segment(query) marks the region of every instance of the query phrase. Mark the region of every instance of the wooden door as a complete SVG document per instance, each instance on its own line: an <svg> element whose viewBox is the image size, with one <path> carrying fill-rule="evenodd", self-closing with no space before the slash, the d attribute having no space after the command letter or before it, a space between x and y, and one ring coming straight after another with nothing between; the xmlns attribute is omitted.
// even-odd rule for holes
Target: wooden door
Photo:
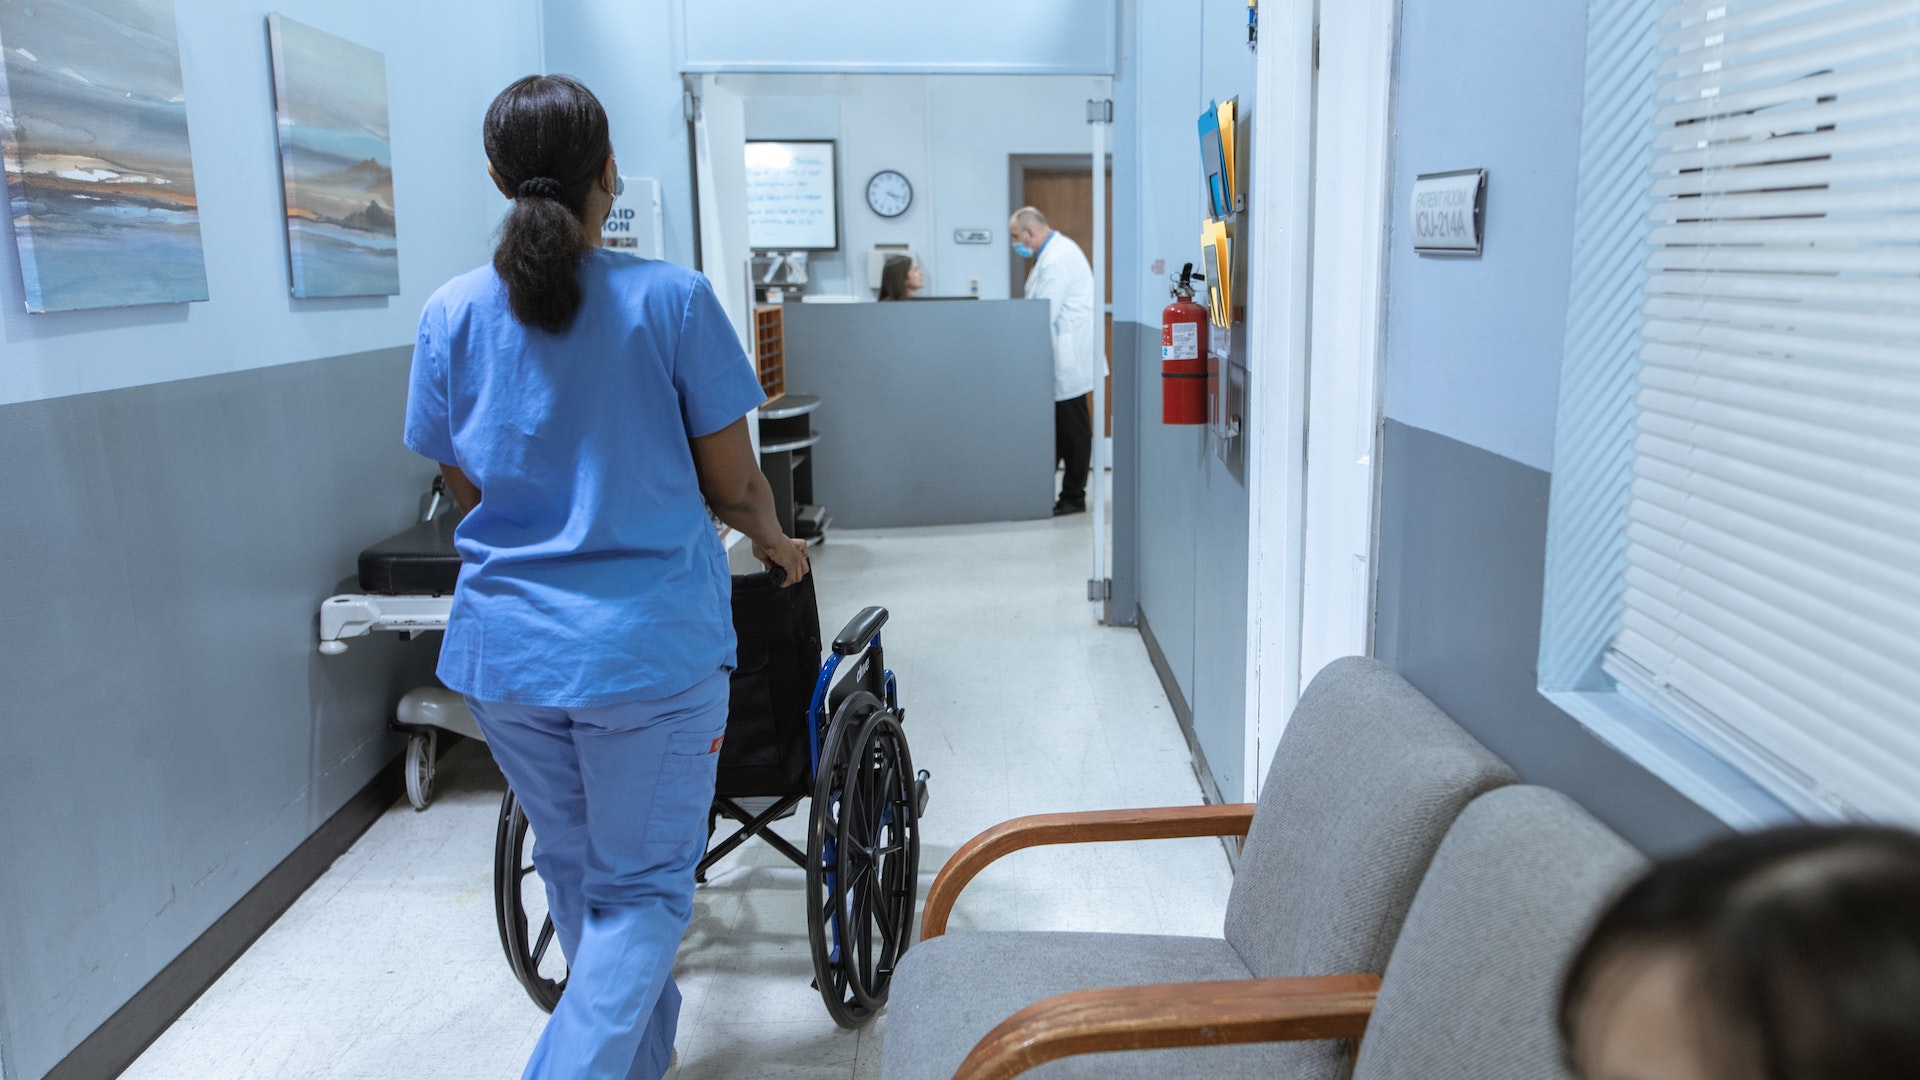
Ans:
<svg viewBox="0 0 1920 1080"><path fill-rule="evenodd" d="M1092 223L1093 215L1090 171L1085 168L1074 170L1029 168L1024 171L1022 184L1026 203L1043 212L1051 226L1071 239L1091 258L1093 247ZM1112 178L1110 170L1106 176L1105 231L1106 292L1105 303L1110 308L1113 282L1112 267ZM1111 374L1107 375L1105 434L1111 437L1113 398ZM1110 311L1104 317L1106 356L1112 361L1113 321ZM1026 259L1021 279L1013 292L1017 296L1033 261Z"/></svg>

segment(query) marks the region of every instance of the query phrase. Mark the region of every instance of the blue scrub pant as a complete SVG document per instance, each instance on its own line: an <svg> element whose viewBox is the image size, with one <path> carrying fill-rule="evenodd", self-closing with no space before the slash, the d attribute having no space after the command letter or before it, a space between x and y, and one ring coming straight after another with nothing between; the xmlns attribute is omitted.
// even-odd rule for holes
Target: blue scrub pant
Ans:
<svg viewBox="0 0 1920 1080"><path fill-rule="evenodd" d="M719 750L728 712L729 674L724 668L694 687L669 698L590 708L531 707L467 700L493 755L522 804L536 835L532 859L544 882L559 942L570 965L567 987L525 1069L524 1080L660 1080L670 1064L681 999L670 970L691 916L695 866L704 853Z"/></svg>

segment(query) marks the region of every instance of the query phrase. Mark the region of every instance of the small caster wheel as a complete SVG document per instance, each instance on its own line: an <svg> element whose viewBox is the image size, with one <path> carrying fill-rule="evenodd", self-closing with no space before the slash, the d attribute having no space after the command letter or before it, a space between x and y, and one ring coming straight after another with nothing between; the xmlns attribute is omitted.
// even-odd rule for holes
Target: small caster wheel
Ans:
<svg viewBox="0 0 1920 1080"><path fill-rule="evenodd" d="M432 800L437 748L437 730L423 733L416 733L409 736L405 764L405 781L408 800L416 810L425 810Z"/></svg>

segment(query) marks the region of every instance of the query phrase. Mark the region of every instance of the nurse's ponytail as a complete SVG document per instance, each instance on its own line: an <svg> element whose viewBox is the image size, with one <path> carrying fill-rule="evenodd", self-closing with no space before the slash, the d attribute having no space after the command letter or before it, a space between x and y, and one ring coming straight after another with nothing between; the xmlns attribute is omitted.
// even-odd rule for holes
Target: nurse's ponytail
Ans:
<svg viewBox="0 0 1920 1080"><path fill-rule="evenodd" d="M485 151L499 185L514 203L503 225L492 263L506 287L512 313L522 324L559 334L570 325L583 299L577 273L582 251L582 221L591 185L600 181L611 151L608 120L600 101L584 85L567 76L529 76L510 85L489 107L484 126Z"/></svg>

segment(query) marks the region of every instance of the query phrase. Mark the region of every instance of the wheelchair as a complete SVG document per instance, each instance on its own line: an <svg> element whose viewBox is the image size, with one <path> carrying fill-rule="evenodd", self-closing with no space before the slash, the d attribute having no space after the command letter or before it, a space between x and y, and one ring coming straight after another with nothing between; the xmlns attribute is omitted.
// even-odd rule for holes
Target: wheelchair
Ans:
<svg viewBox="0 0 1920 1080"><path fill-rule="evenodd" d="M910 943L918 895L921 815L926 805L928 775L915 772L905 734L896 677L885 665L881 631L889 616L885 608L867 607L841 630L824 661L812 578L783 590L772 574L758 573L734 578L733 613L739 646L709 825L709 850L697 867L696 880L704 883L709 868L756 837L805 870L808 934L817 988L831 1017L843 1028L862 1027L885 1003L893 971ZM501 944L515 976L536 1004L550 1012L565 992L566 970L531 855L534 836L512 790L502 800L496 835L494 893ZM772 823L795 813L801 802L809 803L806 851L770 830ZM736 827L719 843L712 842L722 819Z"/></svg>
<svg viewBox="0 0 1920 1080"><path fill-rule="evenodd" d="M806 870L809 938L817 986L832 1018L843 1027L862 1026L884 1005L893 970L910 942L918 895L919 821L927 800L927 773L915 773L904 732L896 677L885 665L881 633L889 614L881 607L867 607L838 634L824 660L812 578L784 590L768 572L734 577L732 611L739 647L709 824L708 852L698 866L696 880L743 844L757 837ZM445 629L461 566L452 535L457 518L441 480L435 478L419 524L361 552L358 592L331 596L319 606L319 651L328 657L343 653L351 640L384 630L408 636ZM497 823L494 874L495 911L502 946L513 973L536 1004L550 1012L565 990L566 970L531 856L534 836L511 789L504 795ZM431 799L439 731L483 738L459 695L435 685L406 693L390 723L408 738L406 774L409 801L423 811ZM809 802L807 849L801 851L769 827ZM717 845L712 841L722 818L738 827Z"/></svg>

